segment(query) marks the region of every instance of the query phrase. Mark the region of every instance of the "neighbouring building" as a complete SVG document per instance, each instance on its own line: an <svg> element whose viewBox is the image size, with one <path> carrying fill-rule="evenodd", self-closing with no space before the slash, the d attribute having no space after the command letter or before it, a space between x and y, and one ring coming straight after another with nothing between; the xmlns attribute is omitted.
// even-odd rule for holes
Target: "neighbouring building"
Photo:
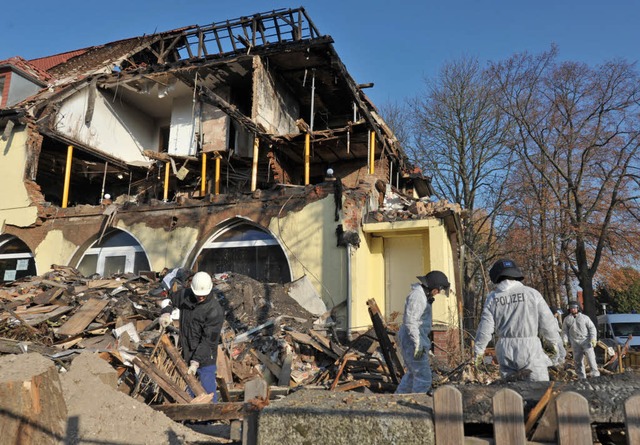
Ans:
<svg viewBox="0 0 640 445"><path fill-rule="evenodd" d="M329 36L320 34L303 8L251 15L206 26L192 26L113 42L29 61L16 57L0 62L1 107L0 112L0 280L12 281L25 276L45 273L54 265L69 265L88 276L151 271L180 266L217 273L232 271L270 282L307 281L345 333L371 326L366 301L373 297L387 317L402 310L411 282L432 269L441 269L452 279L453 297L435 302L434 322L444 327L460 327L459 264L460 207L432 199L432 184L409 164L394 135L342 63Z"/></svg>

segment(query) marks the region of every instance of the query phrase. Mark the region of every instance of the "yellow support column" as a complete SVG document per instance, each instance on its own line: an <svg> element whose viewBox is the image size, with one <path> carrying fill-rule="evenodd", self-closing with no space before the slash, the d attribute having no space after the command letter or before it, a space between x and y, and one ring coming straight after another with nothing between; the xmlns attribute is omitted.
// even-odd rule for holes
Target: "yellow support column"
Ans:
<svg viewBox="0 0 640 445"><path fill-rule="evenodd" d="M206 190L207 181L206 179L207 157L205 152L203 152L202 155L202 160L201 181L201 196L205 196Z"/></svg>
<svg viewBox="0 0 640 445"><path fill-rule="evenodd" d="M310 182L310 134L306 132L305 139L304 162L304 185L308 185Z"/></svg>
<svg viewBox="0 0 640 445"><path fill-rule="evenodd" d="M73 146L69 144L68 148L66 164L65 173L64 183L62 204L62 208L66 208L68 203L68 199L70 182L71 171L73 151Z"/></svg>
<svg viewBox="0 0 640 445"><path fill-rule="evenodd" d="M218 195L220 191L220 174L221 156L218 154L216 154L215 161L215 177L214 181L215 187L215 195Z"/></svg>
<svg viewBox="0 0 640 445"><path fill-rule="evenodd" d="M259 139L255 136L253 147L253 161L252 168L251 187L251 191L255 191L257 187L257 172L258 166L259 144Z"/></svg>
<svg viewBox="0 0 640 445"><path fill-rule="evenodd" d="M171 163L167 162L165 164L165 173L164 186L164 190L163 201L165 202L169 201L168 200L169 178L170 164Z"/></svg>
<svg viewBox="0 0 640 445"><path fill-rule="evenodd" d="M369 174L374 174L375 170L375 145L376 141L375 136L375 132L371 130L370 135L370 157Z"/></svg>

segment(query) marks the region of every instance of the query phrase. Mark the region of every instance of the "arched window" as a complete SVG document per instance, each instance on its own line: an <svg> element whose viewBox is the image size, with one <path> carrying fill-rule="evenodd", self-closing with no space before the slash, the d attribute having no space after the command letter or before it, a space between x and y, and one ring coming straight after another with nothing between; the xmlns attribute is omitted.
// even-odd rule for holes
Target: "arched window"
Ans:
<svg viewBox="0 0 640 445"><path fill-rule="evenodd" d="M0 282L10 282L24 277L37 275L34 257L28 246L24 242L12 235L0 236Z"/></svg>
<svg viewBox="0 0 640 445"><path fill-rule="evenodd" d="M291 273L285 253L276 239L263 229L248 223L241 221L230 225L220 230L205 244L196 261L196 270L203 270L213 274L225 272L233 272L245 275L262 282L283 283L291 281Z"/></svg>
<svg viewBox="0 0 640 445"><path fill-rule="evenodd" d="M137 273L142 270L150 270L149 262L143 249L134 237L125 232L116 230L103 237L100 243L97 240L90 248L86 250L77 267L78 270L85 276L89 276L97 273L103 277L107 277L114 274L131 273Z"/></svg>

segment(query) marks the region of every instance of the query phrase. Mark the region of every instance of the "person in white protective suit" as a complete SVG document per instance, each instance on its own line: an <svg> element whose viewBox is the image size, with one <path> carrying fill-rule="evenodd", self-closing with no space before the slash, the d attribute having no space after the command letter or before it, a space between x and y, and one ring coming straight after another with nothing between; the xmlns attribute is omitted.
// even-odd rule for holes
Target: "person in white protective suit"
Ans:
<svg viewBox="0 0 640 445"><path fill-rule="evenodd" d="M413 393L426 393L431 395L432 376L428 354L431 347L429 336L432 326L432 304L439 293L443 293L448 296L450 284L445 274L440 271L432 271L425 275L417 277L421 282L412 284L411 291L406 299L403 319L403 323L398 332L398 339L406 370L404 375L395 392L396 394Z"/></svg>
<svg viewBox="0 0 640 445"><path fill-rule="evenodd" d="M578 301L570 301L568 305L568 311L569 313L563 322L562 329L562 335L565 345L570 341L577 374L579 378L586 379L585 365L583 359L586 355L591 371L591 376L595 377L600 375L597 364L594 349L597 342L597 331L595 326L590 317L581 313Z"/></svg>
<svg viewBox="0 0 640 445"><path fill-rule="evenodd" d="M495 348L502 378L509 377L532 381L549 381L548 367L557 365L563 362L566 355L557 322L546 302L538 291L523 284L524 275L513 260L503 259L496 262L490 270L490 279L497 287L487 296L475 338L474 361L476 368L483 362L484 352L493 334L497 336ZM554 353L551 358L545 353L539 335L553 348Z"/></svg>

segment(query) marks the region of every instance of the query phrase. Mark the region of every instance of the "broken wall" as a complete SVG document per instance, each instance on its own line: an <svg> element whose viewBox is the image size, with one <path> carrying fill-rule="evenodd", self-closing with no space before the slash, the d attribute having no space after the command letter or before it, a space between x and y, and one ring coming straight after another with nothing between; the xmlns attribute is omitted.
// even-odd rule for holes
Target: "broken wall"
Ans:
<svg viewBox="0 0 640 445"><path fill-rule="evenodd" d="M2 187L0 187L0 234L3 230L3 227L7 224L23 227L33 224L37 218L37 207L32 206L24 181L24 176L28 158L26 147L28 133L25 126L15 126L6 141L0 138L0 176L2 180Z"/></svg>
<svg viewBox="0 0 640 445"><path fill-rule="evenodd" d="M158 146L159 132L152 118L121 100L115 99L105 92L97 90L95 96L93 116L89 124L84 123L89 100L89 87L78 92L64 100L57 114L54 119L56 131L65 136L84 145L89 146L110 156L129 163L137 162L148 163L148 159L141 154L144 149L156 150Z"/></svg>
<svg viewBox="0 0 640 445"><path fill-rule="evenodd" d="M281 241L292 268L292 281L306 275L329 309L346 302L347 292L347 265L346 248L337 246L335 229L338 223L334 219L335 206L333 196L328 196L322 200L311 203L299 212L291 212L281 218L272 219L268 229ZM346 327L346 319L343 313L340 318L341 326Z"/></svg>
<svg viewBox="0 0 640 445"><path fill-rule="evenodd" d="M252 117L255 122L263 125L268 133L280 135L289 134L295 134L300 133L295 123L300 116L300 107L295 97L285 88L283 83L277 81L277 77L265 65L261 57L253 57L253 84Z"/></svg>
<svg viewBox="0 0 640 445"><path fill-rule="evenodd" d="M202 149L204 152L223 151L227 150L229 144L228 140L230 128L230 119L226 113L214 106L206 103L201 103L200 130L202 141ZM228 87L224 86L216 89L215 91L219 96L228 101L230 94Z"/></svg>

